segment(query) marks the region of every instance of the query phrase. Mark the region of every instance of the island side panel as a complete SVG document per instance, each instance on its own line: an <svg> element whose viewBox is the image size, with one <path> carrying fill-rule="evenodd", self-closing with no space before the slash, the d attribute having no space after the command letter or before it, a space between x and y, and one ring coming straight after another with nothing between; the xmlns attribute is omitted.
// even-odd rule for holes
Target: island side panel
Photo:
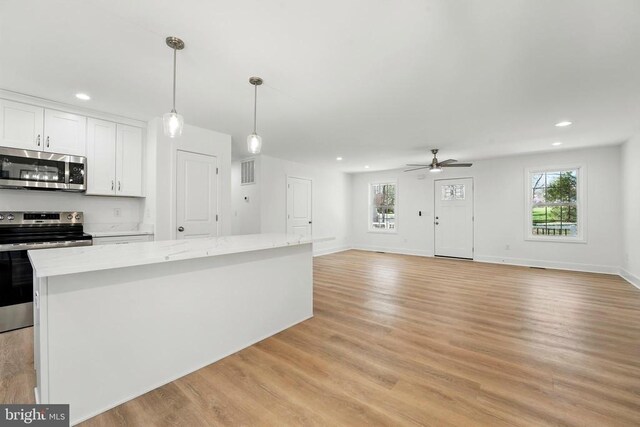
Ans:
<svg viewBox="0 0 640 427"><path fill-rule="evenodd" d="M258 251L110 270L52 277L48 279L49 394L47 403L71 403L71 422L77 423L207 365L313 316L312 244L292 246Z"/></svg>
<svg viewBox="0 0 640 427"><path fill-rule="evenodd" d="M34 271L33 278L33 298L34 302L33 306L34 326L34 368L36 372L36 387L34 391L36 402L39 403L48 399L48 334L46 333L47 327L47 278L38 278Z"/></svg>

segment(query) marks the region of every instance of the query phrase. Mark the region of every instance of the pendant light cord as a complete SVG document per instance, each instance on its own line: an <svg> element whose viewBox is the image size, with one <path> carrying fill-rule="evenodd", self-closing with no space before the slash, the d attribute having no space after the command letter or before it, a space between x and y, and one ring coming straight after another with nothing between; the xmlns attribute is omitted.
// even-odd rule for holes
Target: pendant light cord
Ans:
<svg viewBox="0 0 640 427"><path fill-rule="evenodd" d="M254 85L254 132L252 133L257 134L257 86L259 85L255 84Z"/></svg>
<svg viewBox="0 0 640 427"><path fill-rule="evenodd" d="M176 112L175 106L176 90L176 55L177 51L175 47L173 50L174 51L173 60L173 107L172 112Z"/></svg>

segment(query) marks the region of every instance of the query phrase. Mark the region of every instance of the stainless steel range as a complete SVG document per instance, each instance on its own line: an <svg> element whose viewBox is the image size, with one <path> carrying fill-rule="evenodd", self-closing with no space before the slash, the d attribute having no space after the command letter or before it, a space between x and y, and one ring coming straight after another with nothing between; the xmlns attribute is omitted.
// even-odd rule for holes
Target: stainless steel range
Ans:
<svg viewBox="0 0 640 427"><path fill-rule="evenodd" d="M0 332L3 332L33 325L33 271L27 254L28 250L92 245L92 237L83 232L83 212L0 212Z"/></svg>

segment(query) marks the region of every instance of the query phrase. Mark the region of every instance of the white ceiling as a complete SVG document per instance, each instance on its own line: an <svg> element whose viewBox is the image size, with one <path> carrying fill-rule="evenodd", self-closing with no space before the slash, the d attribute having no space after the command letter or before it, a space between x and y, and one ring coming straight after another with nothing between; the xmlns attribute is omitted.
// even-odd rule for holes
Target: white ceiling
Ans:
<svg viewBox="0 0 640 427"><path fill-rule="evenodd" d="M429 148L441 148L441 159L453 157L463 160L556 149L549 144L562 140L560 149L619 143L640 130L640 0L276 0L181 0L0 0L0 88L143 119L167 113L171 106L171 51L164 43L165 35L181 36L187 45L179 54L177 108L188 123L232 134L236 158L246 154L245 140L252 127L253 88L247 81L252 74L263 77L266 83L259 88L258 129L264 140L264 154L351 171L387 169L430 159ZM73 98L77 91L89 92L93 99L84 103ZM575 125L560 129L553 124L566 118Z"/></svg>

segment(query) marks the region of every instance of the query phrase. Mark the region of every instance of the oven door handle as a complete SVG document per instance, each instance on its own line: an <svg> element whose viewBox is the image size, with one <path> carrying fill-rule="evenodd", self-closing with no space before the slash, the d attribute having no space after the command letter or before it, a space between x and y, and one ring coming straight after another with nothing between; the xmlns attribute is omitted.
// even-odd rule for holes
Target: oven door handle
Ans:
<svg viewBox="0 0 640 427"><path fill-rule="evenodd" d="M69 240L71 241L48 242L26 243L4 244L0 245L0 252L13 251L28 250L43 249L58 248L67 247L88 246L92 246L92 240Z"/></svg>

